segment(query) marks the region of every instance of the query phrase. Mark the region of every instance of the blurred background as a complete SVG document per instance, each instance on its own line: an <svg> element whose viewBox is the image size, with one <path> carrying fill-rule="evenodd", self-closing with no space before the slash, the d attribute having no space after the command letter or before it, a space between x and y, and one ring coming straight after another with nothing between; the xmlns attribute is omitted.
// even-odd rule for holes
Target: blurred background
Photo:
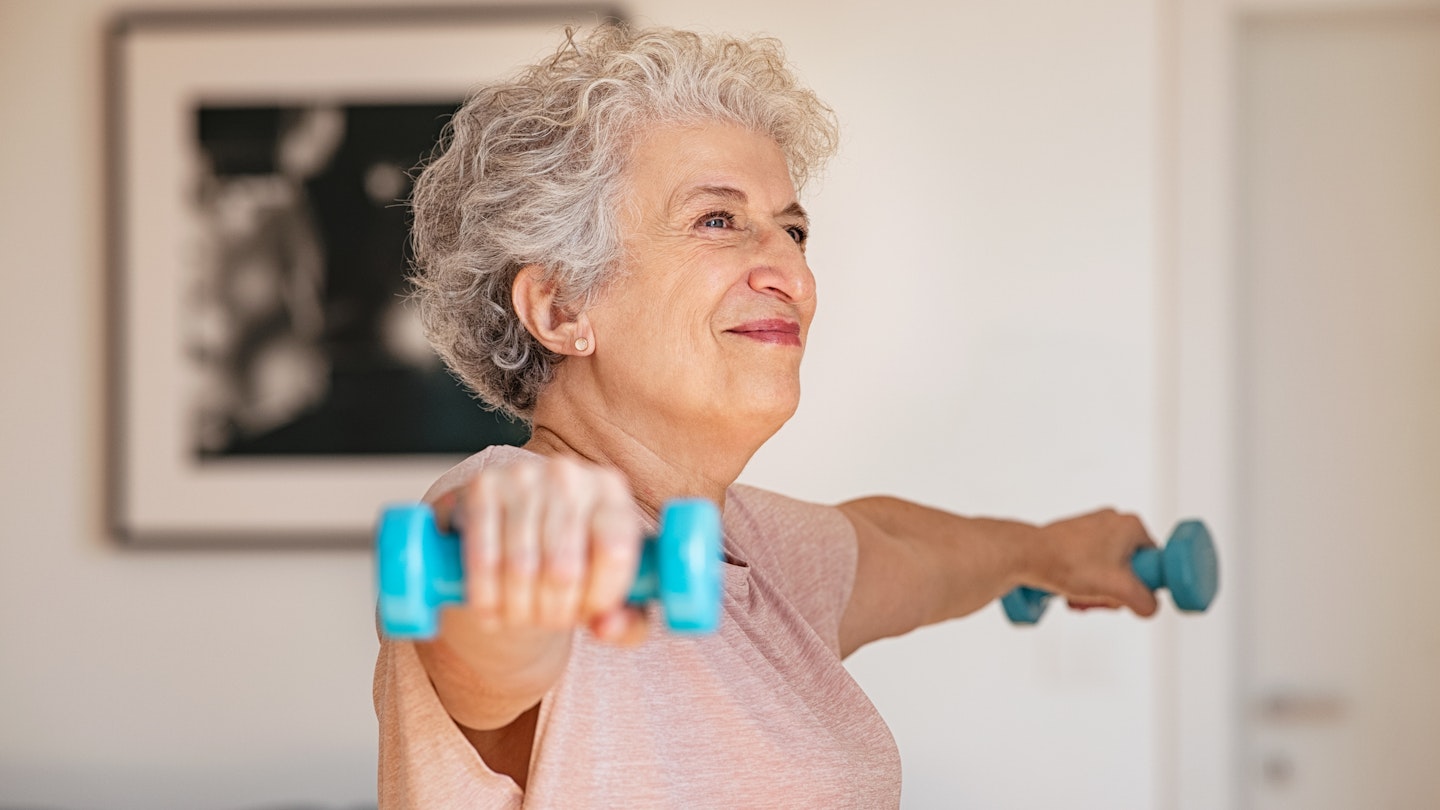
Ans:
<svg viewBox="0 0 1440 810"><path fill-rule="evenodd" d="M1431 581L1440 561L1440 3L1336 0L970 0L892 3L635 0L621 6L633 21L779 36L805 80L839 112L844 146L822 182L806 191L820 295L798 415L754 460L742 480L822 502L885 491L961 512L1047 521L1108 504L1140 513L1158 540L1182 517L1204 517L1221 545L1222 592L1210 614L1154 619L1052 610L1036 629L1011 628L997 609L865 648L848 663L894 730L904 761L906 808L1440 808L1440 599ZM369 691L375 651L371 559L363 546L238 548L196 540L182 548L117 542L109 518L113 287L106 238L106 27L131 6L107 0L0 0L0 273L0 505L0 808L348 808L374 805L376 728ZM288 330L313 330L317 269L295 268ZM270 110L335 149L335 107ZM190 436L198 455L243 454L231 415ZM341 356L294 350L280 368L323 376ZM420 465L431 478L459 457L434 454ZM164 7L191 12L228 4L193 0ZM186 306L238 307L220 292ZM404 181L383 172L372 178L378 195ZM251 199L294 201L278 186ZM304 505L242 503L247 512ZM368 494L352 512L373 514Z"/></svg>

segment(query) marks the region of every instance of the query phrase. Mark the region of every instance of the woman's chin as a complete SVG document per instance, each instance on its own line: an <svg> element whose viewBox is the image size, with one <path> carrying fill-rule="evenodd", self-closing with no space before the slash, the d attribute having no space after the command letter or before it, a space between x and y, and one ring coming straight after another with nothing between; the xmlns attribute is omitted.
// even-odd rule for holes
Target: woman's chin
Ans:
<svg viewBox="0 0 1440 810"><path fill-rule="evenodd" d="M800 390L798 381L793 381L760 388L752 392L752 396L747 399L743 407L747 419L760 424L772 424L771 434L778 429L793 416L799 406Z"/></svg>

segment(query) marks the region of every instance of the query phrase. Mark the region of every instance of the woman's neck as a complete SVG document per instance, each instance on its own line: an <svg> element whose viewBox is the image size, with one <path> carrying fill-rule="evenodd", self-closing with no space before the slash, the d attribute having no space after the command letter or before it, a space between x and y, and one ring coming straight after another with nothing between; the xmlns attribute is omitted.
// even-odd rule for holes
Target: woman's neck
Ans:
<svg viewBox="0 0 1440 810"><path fill-rule="evenodd" d="M614 468L626 476L637 501L654 518L663 504L676 497L706 497L723 509L726 490L736 479L758 446L710 441L710 437L687 433L667 436L643 435L592 412L546 407L539 403L532 423L532 436L525 448L542 455L580 457L593 463Z"/></svg>

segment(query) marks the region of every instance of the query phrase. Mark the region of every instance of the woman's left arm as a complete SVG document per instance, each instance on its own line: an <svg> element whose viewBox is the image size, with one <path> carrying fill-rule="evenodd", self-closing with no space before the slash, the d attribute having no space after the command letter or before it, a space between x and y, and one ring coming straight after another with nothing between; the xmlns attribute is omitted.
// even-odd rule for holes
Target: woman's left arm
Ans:
<svg viewBox="0 0 1440 810"><path fill-rule="evenodd" d="M839 629L842 658L870 641L903 634L919 627L972 613L1021 584L1061 594L1077 606L1129 607L1143 617L1155 613L1155 597L1132 573L1129 562L1136 549L1155 545L1138 517L1107 509L1041 526L1014 521L964 517L891 497L867 497L838 505L856 529L858 557L854 586Z"/></svg>

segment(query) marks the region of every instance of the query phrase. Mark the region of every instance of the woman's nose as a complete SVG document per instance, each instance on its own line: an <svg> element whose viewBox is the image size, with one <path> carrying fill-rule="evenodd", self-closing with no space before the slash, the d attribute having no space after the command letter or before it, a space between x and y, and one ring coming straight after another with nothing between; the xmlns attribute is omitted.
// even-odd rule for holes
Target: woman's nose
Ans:
<svg viewBox="0 0 1440 810"><path fill-rule="evenodd" d="M755 291L779 296L790 303L804 303L815 295L815 279L809 268L804 251L786 228L770 228L757 240L759 244L749 274L749 284Z"/></svg>

